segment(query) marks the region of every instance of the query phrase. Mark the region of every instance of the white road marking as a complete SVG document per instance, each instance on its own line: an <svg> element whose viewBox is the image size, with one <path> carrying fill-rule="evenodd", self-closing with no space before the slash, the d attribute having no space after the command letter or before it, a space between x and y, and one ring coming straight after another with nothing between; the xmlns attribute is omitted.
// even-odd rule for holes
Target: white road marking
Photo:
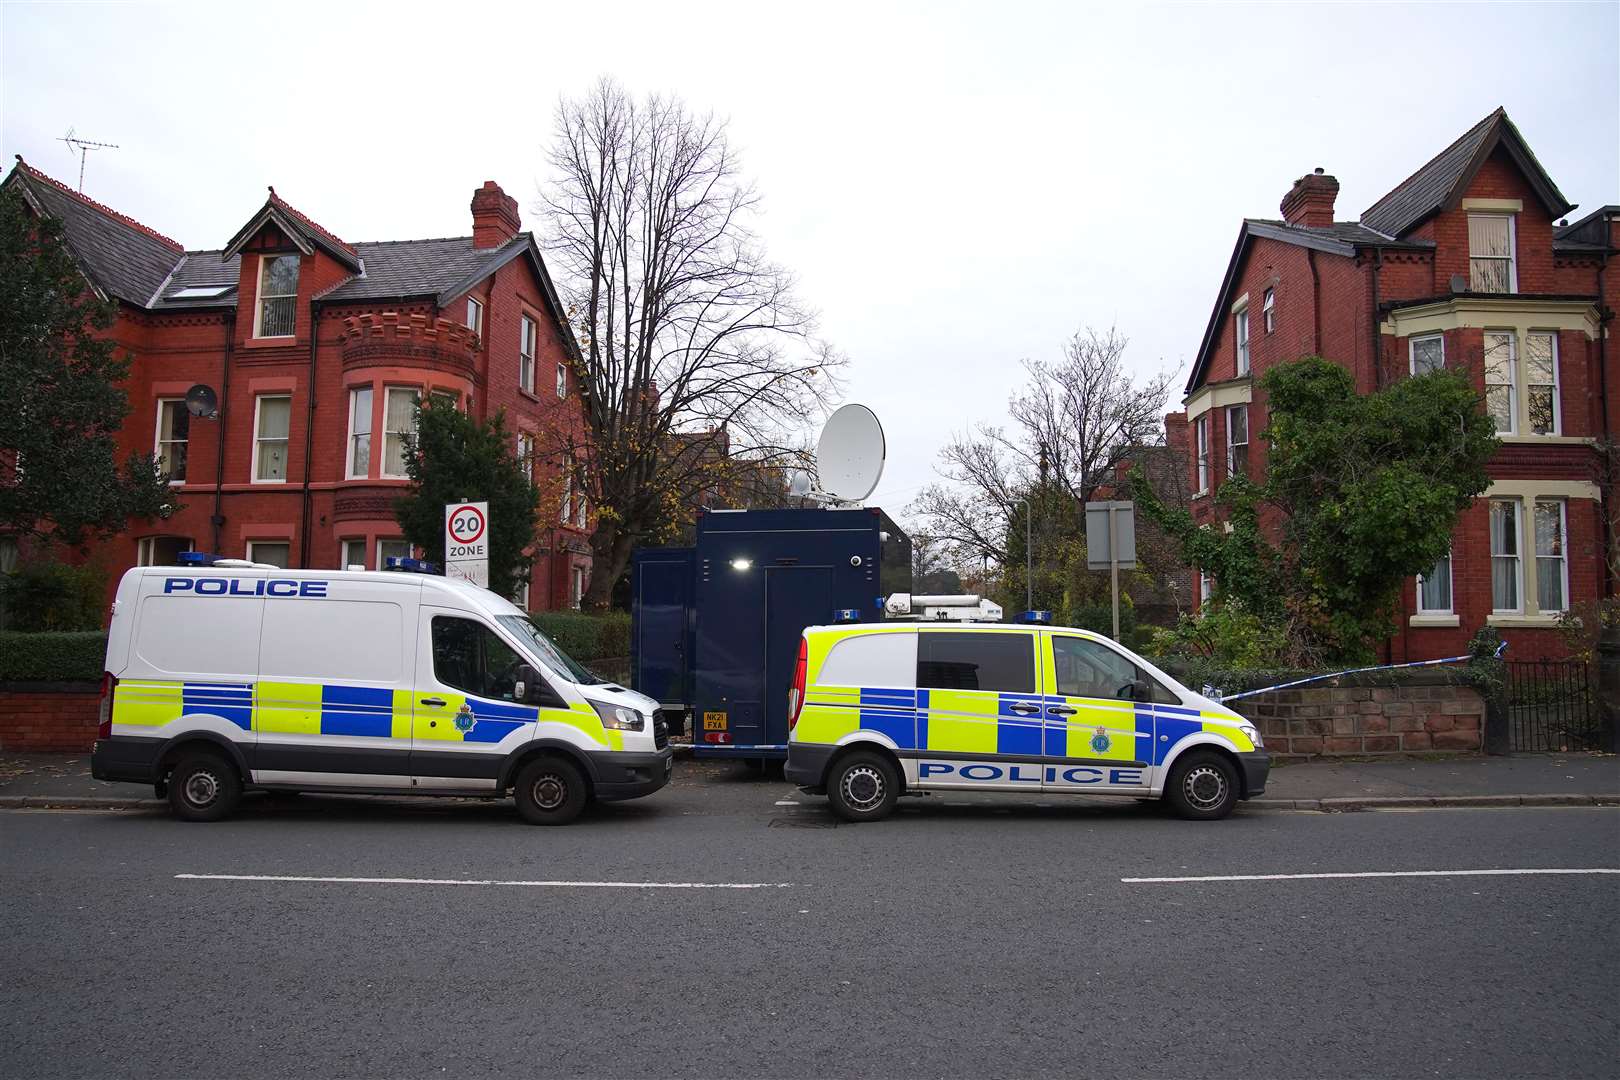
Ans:
<svg viewBox="0 0 1620 1080"><path fill-rule="evenodd" d="M195 874L182 873L173 876L179 880L402 885L562 887L638 889L763 889L792 887L792 883L741 883L530 880L464 879L442 879L276 875Z"/></svg>
<svg viewBox="0 0 1620 1080"><path fill-rule="evenodd" d="M776 806L799 806L805 804L792 800L782 800L774 802Z"/></svg>
<svg viewBox="0 0 1620 1080"><path fill-rule="evenodd" d="M1187 883L1210 882L1396 878L1419 877L1454 877L1545 875L1620 875L1620 868L1524 868L1517 869L1434 870L1400 871L1343 872L1288 874L1231 875L1121 878L1122 883Z"/></svg>

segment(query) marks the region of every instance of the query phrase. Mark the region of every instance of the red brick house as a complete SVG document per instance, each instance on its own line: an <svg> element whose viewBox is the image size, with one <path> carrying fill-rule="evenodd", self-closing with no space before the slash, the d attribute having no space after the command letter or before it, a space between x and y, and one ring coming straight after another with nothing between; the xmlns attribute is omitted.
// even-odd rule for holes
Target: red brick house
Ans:
<svg viewBox="0 0 1620 1080"><path fill-rule="evenodd" d="M561 446L584 445L584 422L570 367L579 353L534 238L521 230L517 203L491 181L473 193L470 237L348 244L281 199L273 190L222 249L194 251L48 177L20 159L2 186L17 189L34 211L57 219L92 288L118 306L111 335L133 360L127 391L132 410L121 436L119 454L155 451L184 508L164 522L139 522L90 551L115 577L131 565L171 563L178 552L194 549L292 567L380 566L389 555L408 554L391 508L405 484L404 451L418 399L431 394L485 418L501 409L548 502L532 579L519 601L538 611L576 605L590 574L586 507L570 495ZM213 388L220 406L214 418L191 417L183 398L198 383Z"/></svg>
<svg viewBox="0 0 1620 1080"><path fill-rule="evenodd" d="M1620 206L1607 205L1572 223L1563 219L1573 210L1502 109L1497 109L1350 223L1333 219L1338 180L1319 169L1299 179L1281 202L1282 220L1245 219L1187 384L1184 413L1166 419L1183 427L1195 517L1214 522L1213 491L1236 470L1261 480L1265 467L1266 404L1255 378L1274 365L1315 353L1349 367L1363 393L1436 365L1465 367L1475 380L1504 444L1489 464L1491 488L1460 518L1449 558L1405 587L1398 631L1384 649L1394 661L1455 655L1483 624L1499 626L1520 660L1563 653L1554 625L1562 611L1615 593L1608 562L1616 522L1605 445L1620 424L1620 358L1606 345L1620 296L1620 268L1609 265L1620 248ZM1194 595L1205 596L1211 584L1194 571Z"/></svg>

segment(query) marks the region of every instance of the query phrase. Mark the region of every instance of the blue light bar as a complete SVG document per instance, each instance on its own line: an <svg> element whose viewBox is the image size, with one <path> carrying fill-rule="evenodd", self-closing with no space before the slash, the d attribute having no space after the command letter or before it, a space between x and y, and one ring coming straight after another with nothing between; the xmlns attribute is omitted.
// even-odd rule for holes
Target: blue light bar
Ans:
<svg viewBox="0 0 1620 1080"><path fill-rule="evenodd" d="M860 621L860 614L859 609L837 609L834 614L835 622L840 623L848 623Z"/></svg>
<svg viewBox="0 0 1620 1080"><path fill-rule="evenodd" d="M195 551L179 552L176 558L176 565L183 566L212 566L219 557L213 554Z"/></svg>
<svg viewBox="0 0 1620 1080"><path fill-rule="evenodd" d="M1052 623L1052 612L1048 610L1031 610L1020 613L1011 620L1016 623L1027 624L1039 624L1048 625Z"/></svg>
<svg viewBox="0 0 1620 1080"><path fill-rule="evenodd" d="M436 575L440 573L438 566L428 561L413 558L396 556L386 558L385 570L414 573L431 574Z"/></svg>

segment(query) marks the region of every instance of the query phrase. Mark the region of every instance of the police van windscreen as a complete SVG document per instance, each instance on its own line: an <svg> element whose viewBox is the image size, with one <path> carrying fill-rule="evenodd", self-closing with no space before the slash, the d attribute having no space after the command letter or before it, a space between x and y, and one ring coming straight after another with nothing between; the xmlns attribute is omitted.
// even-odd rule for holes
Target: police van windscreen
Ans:
<svg viewBox="0 0 1620 1080"><path fill-rule="evenodd" d="M530 621L518 615L501 615L496 618L508 630L525 643L551 672L580 685L600 685L609 681L573 660Z"/></svg>

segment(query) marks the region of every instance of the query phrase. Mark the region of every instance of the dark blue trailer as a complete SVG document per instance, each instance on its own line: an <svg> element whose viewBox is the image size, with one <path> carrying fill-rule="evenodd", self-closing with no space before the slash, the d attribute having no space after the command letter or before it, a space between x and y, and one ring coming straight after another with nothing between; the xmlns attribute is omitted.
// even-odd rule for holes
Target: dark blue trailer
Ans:
<svg viewBox="0 0 1620 1080"><path fill-rule="evenodd" d="M695 753L705 756L785 757L787 738L787 699L803 628L844 619L881 620L883 596L911 590L910 539L878 508L848 509L713 511L700 515L693 549L653 549L636 555L632 613L633 686L663 703L671 716L680 703L689 717ZM685 598L685 620L674 610ZM685 701L675 701L676 686Z"/></svg>

